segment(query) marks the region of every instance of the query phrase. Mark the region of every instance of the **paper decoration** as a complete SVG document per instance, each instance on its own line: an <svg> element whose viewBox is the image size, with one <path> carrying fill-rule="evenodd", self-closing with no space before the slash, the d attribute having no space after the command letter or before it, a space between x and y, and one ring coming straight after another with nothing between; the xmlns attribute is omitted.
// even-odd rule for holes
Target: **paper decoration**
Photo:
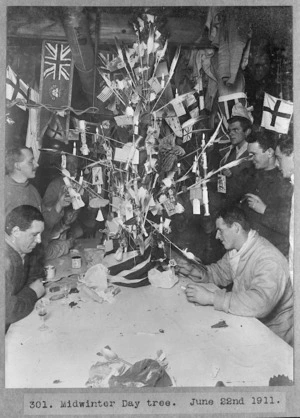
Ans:
<svg viewBox="0 0 300 418"><path fill-rule="evenodd" d="M121 116L117 116L114 118L118 126L125 126L132 125L133 123L133 117L131 116L123 115L119 115Z"/></svg>
<svg viewBox="0 0 300 418"><path fill-rule="evenodd" d="M192 200L197 199L202 200L202 190L200 184L199 186L191 188L190 191L190 200Z"/></svg>
<svg viewBox="0 0 300 418"><path fill-rule="evenodd" d="M175 134L176 136L181 137L183 136L182 129L179 119L177 116L173 116L175 117L166 117L165 120L168 124L172 130Z"/></svg>
<svg viewBox="0 0 300 418"><path fill-rule="evenodd" d="M123 148L116 148L115 150L114 161L124 162L127 163L131 153L133 145L132 143L128 143L124 145ZM135 149L131 160L132 164L139 164L139 151L136 149Z"/></svg>
<svg viewBox="0 0 300 418"><path fill-rule="evenodd" d="M172 216L172 215L176 214L176 204L169 199L167 199L162 203L168 215L168 216Z"/></svg>
<svg viewBox="0 0 300 418"><path fill-rule="evenodd" d="M118 212L120 209L121 203L122 205L122 200L121 198L117 196L113 196L112 199L112 209L114 212Z"/></svg>
<svg viewBox="0 0 300 418"><path fill-rule="evenodd" d="M198 159L196 155L194 158L194 161L192 167L192 172L195 173L197 172L198 168Z"/></svg>
<svg viewBox="0 0 300 418"><path fill-rule="evenodd" d="M99 209L97 214L96 221L102 222L103 220L104 222L104 219L101 209Z"/></svg>
<svg viewBox="0 0 300 418"><path fill-rule="evenodd" d="M113 240L106 240L104 244L105 248L105 252L107 253L113 250Z"/></svg>
<svg viewBox="0 0 300 418"><path fill-rule="evenodd" d="M133 218L134 214L133 216L133 207L131 203L130 202L126 202L125 211L125 216L126 220L128 220L132 218Z"/></svg>
<svg viewBox="0 0 300 418"><path fill-rule="evenodd" d="M119 225L117 221L117 218L113 218L112 220L107 220L106 222L106 226L109 231L109 235L110 234L114 235L118 233L119 229Z"/></svg>
<svg viewBox="0 0 300 418"><path fill-rule="evenodd" d="M39 159L41 144L41 140L38 135L38 118L39 112L38 108L29 108L29 112L27 132L26 139L26 147L31 148L35 159L37 162ZM35 103L39 103L39 93L32 89L30 89L29 96L30 101Z"/></svg>
<svg viewBox="0 0 300 418"><path fill-rule="evenodd" d="M92 184L95 185L99 184L102 185L103 183L103 176L102 167L93 167L92 170Z"/></svg>
<svg viewBox="0 0 300 418"><path fill-rule="evenodd" d="M200 204L200 200L198 199L193 199L193 214L196 215L200 215L201 213Z"/></svg>
<svg viewBox="0 0 300 418"><path fill-rule="evenodd" d="M90 199L89 204L89 206L92 208L99 208L107 206L109 204L109 200L101 197L97 197Z"/></svg>
<svg viewBox="0 0 300 418"><path fill-rule="evenodd" d="M274 97L267 93L265 93L264 100L263 108L263 112L261 126L269 130L275 131L279 133L286 134L288 133L290 122L293 112L293 103L289 101L284 100Z"/></svg>
<svg viewBox="0 0 300 418"><path fill-rule="evenodd" d="M152 77L152 78L148 80L148 84L149 84L151 90L152 90L157 94L161 92L162 88L160 83L156 77Z"/></svg>
<svg viewBox="0 0 300 418"><path fill-rule="evenodd" d="M199 115L200 111L199 107L199 103L198 98L199 96L197 92L192 93L188 94L185 100L188 112L189 112L191 118L197 118Z"/></svg>
<svg viewBox="0 0 300 418"><path fill-rule="evenodd" d="M220 193L226 193L226 176L221 174L218 174L217 187L217 191Z"/></svg>

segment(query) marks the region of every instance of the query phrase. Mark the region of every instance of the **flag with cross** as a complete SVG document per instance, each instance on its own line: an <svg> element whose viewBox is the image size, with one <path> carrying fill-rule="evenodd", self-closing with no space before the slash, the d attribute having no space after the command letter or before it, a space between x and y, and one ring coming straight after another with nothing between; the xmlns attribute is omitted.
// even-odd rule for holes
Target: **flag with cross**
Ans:
<svg viewBox="0 0 300 418"><path fill-rule="evenodd" d="M25 105L29 101L31 89L29 87L25 82L20 79L18 75L14 72L9 65L6 70L6 99L13 102L19 100L18 104L16 105L25 111L27 106L22 105L22 101Z"/></svg>
<svg viewBox="0 0 300 418"><path fill-rule="evenodd" d="M267 93L265 93L264 98L262 119L261 126L269 130L275 131L282 134L287 134L288 132L291 119L293 112L293 103L279 98L274 97Z"/></svg>
<svg viewBox="0 0 300 418"><path fill-rule="evenodd" d="M67 42L63 42L44 40L42 48L41 73L40 82L40 96L41 104L45 105L40 112L40 129L39 134L43 135L50 119L53 120L51 113L47 108L53 109L56 114L56 119L59 120L59 124L62 128L61 136L67 139L69 127L69 111L62 111L61 109L71 106L71 100L73 77L73 62L71 48Z"/></svg>

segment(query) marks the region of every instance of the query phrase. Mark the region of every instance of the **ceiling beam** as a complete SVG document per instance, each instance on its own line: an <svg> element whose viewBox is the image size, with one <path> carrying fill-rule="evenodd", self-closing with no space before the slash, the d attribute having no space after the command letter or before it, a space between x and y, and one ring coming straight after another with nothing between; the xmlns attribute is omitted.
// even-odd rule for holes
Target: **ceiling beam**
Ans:
<svg viewBox="0 0 300 418"><path fill-rule="evenodd" d="M42 40L46 39L67 41L66 34L60 21L47 18L34 21L23 15L17 15L10 18L7 24L7 34L9 38L25 38L35 40ZM178 44L185 46L193 46L204 47L209 46L209 42L204 34L205 22L204 17L196 20L188 17L168 17L165 29L170 34L169 38L169 43ZM101 13L100 18L100 28L98 41L99 45L104 44L114 44L115 37L127 44L131 44L136 41L136 35L133 29L128 23L129 15L119 14ZM93 41L95 41L95 20L90 19L90 31Z"/></svg>

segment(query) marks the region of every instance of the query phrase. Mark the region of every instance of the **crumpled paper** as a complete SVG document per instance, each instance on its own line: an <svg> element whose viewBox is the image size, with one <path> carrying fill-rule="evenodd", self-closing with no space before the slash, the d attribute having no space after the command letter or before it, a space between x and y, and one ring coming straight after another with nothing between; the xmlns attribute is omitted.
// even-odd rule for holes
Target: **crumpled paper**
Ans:
<svg viewBox="0 0 300 418"><path fill-rule="evenodd" d="M153 286L157 287L166 288L172 288L178 281L178 279L171 269L161 272L154 268L150 270L149 269L148 276L149 281Z"/></svg>
<svg viewBox="0 0 300 418"><path fill-rule="evenodd" d="M108 285L108 270L103 264L98 264L91 267L87 270L86 274L79 279L79 283L78 288L83 295L87 296L93 300L99 303L106 301L112 303L116 294L119 293L120 289L112 285Z"/></svg>
<svg viewBox="0 0 300 418"><path fill-rule="evenodd" d="M104 265L100 264L96 264L88 269L84 276L85 277L80 278L79 281L87 286L91 288L97 289L99 291L105 290L107 287L108 270Z"/></svg>
<svg viewBox="0 0 300 418"><path fill-rule="evenodd" d="M89 378L85 385L88 387L97 388L101 387L105 388L110 387L163 387L172 386L175 384L166 371L168 364L165 354L162 349L157 351L157 357L155 360L147 358L132 364L121 358L114 352L113 352L109 346L104 346L97 354L103 359L91 366L89 373Z"/></svg>
<svg viewBox="0 0 300 418"><path fill-rule="evenodd" d="M105 388L109 388L109 381L112 376L117 376L120 374L122 374L125 369L125 365L121 362L116 363L116 362L105 361L105 362L99 361L91 366L89 373L89 377L85 385L86 387L93 388L98 388L100 387Z"/></svg>

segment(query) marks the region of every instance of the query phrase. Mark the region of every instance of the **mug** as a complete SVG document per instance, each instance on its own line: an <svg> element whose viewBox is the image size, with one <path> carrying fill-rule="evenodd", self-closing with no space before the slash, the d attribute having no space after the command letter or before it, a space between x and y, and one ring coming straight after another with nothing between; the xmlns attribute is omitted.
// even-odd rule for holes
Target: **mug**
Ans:
<svg viewBox="0 0 300 418"><path fill-rule="evenodd" d="M55 278L56 270L54 266L52 265L47 265L44 267L45 275L47 280L51 280Z"/></svg>
<svg viewBox="0 0 300 418"><path fill-rule="evenodd" d="M80 269L81 267L81 263L82 261L80 256L73 256L72 259L72 268L76 269Z"/></svg>

